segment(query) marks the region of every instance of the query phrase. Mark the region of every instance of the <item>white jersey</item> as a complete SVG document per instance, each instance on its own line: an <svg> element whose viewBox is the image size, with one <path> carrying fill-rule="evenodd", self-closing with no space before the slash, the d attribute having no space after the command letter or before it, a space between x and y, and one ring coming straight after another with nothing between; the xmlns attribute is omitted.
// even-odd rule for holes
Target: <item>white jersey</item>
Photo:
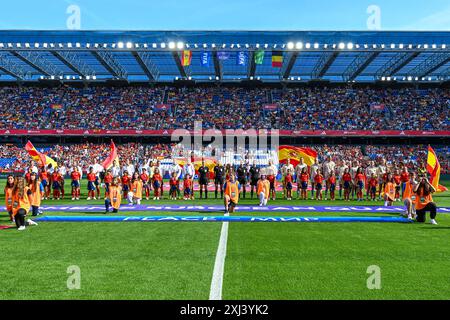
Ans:
<svg viewBox="0 0 450 320"><path fill-rule="evenodd" d="M350 169L350 173L353 181L355 178L359 167L351 167Z"/></svg>
<svg viewBox="0 0 450 320"><path fill-rule="evenodd" d="M266 173L267 175L271 175L276 176L278 173L278 169L276 165L274 164L270 165L266 168Z"/></svg>
<svg viewBox="0 0 450 320"><path fill-rule="evenodd" d="M175 173L176 180L177 179L179 179L181 175L182 171L181 167L177 164L173 164L175 165L172 165L169 171L170 175L171 178L172 176L172 174Z"/></svg>
<svg viewBox="0 0 450 320"><path fill-rule="evenodd" d="M64 178L67 174L67 170L65 166L61 166L60 168L59 166L59 171L62 177Z"/></svg>
<svg viewBox="0 0 450 320"><path fill-rule="evenodd" d="M319 169L320 164L313 164L311 167L310 179L314 184L314 179L316 175L317 171L317 169Z"/></svg>
<svg viewBox="0 0 450 320"><path fill-rule="evenodd" d="M295 169L295 174L297 179L299 178L301 173L303 169L303 168L307 168L307 165L305 164L298 164Z"/></svg>
<svg viewBox="0 0 450 320"><path fill-rule="evenodd" d="M183 171L183 176L186 176L188 174L191 176L189 177L193 177L195 173L195 169L193 164L191 162L190 164L186 163L183 167L182 173Z"/></svg>
<svg viewBox="0 0 450 320"><path fill-rule="evenodd" d="M387 169L386 166L382 165L379 165L377 168L377 169L376 173L379 179L382 179L384 174L385 174Z"/></svg>
<svg viewBox="0 0 450 320"><path fill-rule="evenodd" d="M92 167L94 172L97 177L99 177L100 172L101 172L104 170L103 166L97 163L94 164L89 167Z"/></svg>
<svg viewBox="0 0 450 320"><path fill-rule="evenodd" d="M111 167L111 173L113 177L119 177L121 172L121 170L119 166L115 166Z"/></svg>
<svg viewBox="0 0 450 320"><path fill-rule="evenodd" d="M337 171L338 179L341 180L345 172L345 170L349 168L347 165L343 165L345 166L341 166L337 168Z"/></svg>
<svg viewBox="0 0 450 320"><path fill-rule="evenodd" d="M31 171L34 173L38 174L38 170L37 166L34 165L28 168L29 170L31 167ZM27 171L28 173L28 170Z"/></svg>
<svg viewBox="0 0 450 320"><path fill-rule="evenodd" d="M335 162L331 161L325 161L322 166L325 180L328 179L331 174L335 169L336 165Z"/></svg>
<svg viewBox="0 0 450 320"><path fill-rule="evenodd" d="M292 173L294 172L294 168L292 164L287 165L287 164L282 167L281 172L283 177L286 176L288 171L290 171Z"/></svg>
<svg viewBox="0 0 450 320"><path fill-rule="evenodd" d="M366 176L367 178L371 178L373 173L376 177L377 173L377 167L373 166L373 167L370 166L366 168Z"/></svg>

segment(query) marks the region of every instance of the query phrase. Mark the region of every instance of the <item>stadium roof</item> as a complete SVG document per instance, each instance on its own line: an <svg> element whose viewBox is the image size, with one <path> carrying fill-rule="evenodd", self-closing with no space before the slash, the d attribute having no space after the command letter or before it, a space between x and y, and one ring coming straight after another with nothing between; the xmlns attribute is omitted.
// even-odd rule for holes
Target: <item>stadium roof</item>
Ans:
<svg viewBox="0 0 450 320"><path fill-rule="evenodd" d="M320 79L335 82L372 82L376 81L421 82L442 82L450 79L450 32L431 32L348 31L341 32L325 31L116 31L0 31L0 81L35 81L50 79L61 81L102 81L112 79L119 79L131 82L171 82L177 79L187 79L200 82L259 80L266 82L303 82ZM281 69L272 67L272 51L280 51L283 57ZM183 66L181 62L182 50L191 50L192 58L189 66ZM264 50L263 64L255 64L255 53L259 50ZM202 66L201 57L207 51L210 59L208 65ZM244 56L244 65L237 64L238 56Z"/></svg>

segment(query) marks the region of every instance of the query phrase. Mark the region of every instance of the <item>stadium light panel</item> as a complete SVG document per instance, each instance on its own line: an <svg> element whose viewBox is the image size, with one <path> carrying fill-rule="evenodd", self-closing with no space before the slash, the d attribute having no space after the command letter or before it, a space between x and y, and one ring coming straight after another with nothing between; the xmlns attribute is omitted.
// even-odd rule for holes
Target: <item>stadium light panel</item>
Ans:
<svg viewBox="0 0 450 320"><path fill-rule="evenodd" d="M92 77L94 81L95 79L96 81L97 77L95 75Z"/></svg>
<svg viewBox="0 0 450 320"><path fill-rule="evenodd" d="M395 49L396 45L395 44L391 44L390 47L391 49Z"/></svg>
<svg viewBox="0 0 450 320"><path fill-rule="evenodd" d="M428 81L432 81L432 77L428 77Z"/></svg>
<svg viewBox="0 0 450 320"><path fill-rule="evenodd" d="M157 44L155 43L153 43L152 46L152 48L157 48Z"/></svg>
<svg viewBox="0 0 450 320"><path fill-rule="evenodd" d="M212 48L215 48L216 46L215 42L214 44L213 42L211 45Z"/></svg>
<svg viewBox="0 0 450 320"><path fill-rule="evenodd" d="M190 76L189 75L188 80L192 80L192 77Z"/></svg>
<svg viewBox="0 0 450 320"><path fill-rule="evenodd" d="M222 44L222 48L226 48L226 44Z"/></svg>
<svg viewBox="0 0 450 320"><path fill-rule="evenodd" d="M297 42L295 46L297 50L298 48L299 50L303 48L303 43L301 42Z"/></svg>
<svg viewBox="0 0 450 320"><path fill-rule="evenodd" d="M216 75L215 80L219 80L220 79L218 75L217 77Z"/></svg>
<svg viewBox="0 0 450 320"><path fill-rule="evenodd" d="M323 46L325 50L326 49L328 48L328 44L324 44Z"/></svg>
<svg viewBox="0 0 450 320"><path fill-rule="evenodd" d="M166 42L165 44L164 42L160 44L161 48L164 48L162 49L166 48Z"/></svg>
<svg viewBox="0 0 450 320"><path fill-rule="evenodd" d="M76 44L76 48L80 48L81 46L81 44L77 42Z"/></svg>
<svg viewBox="0 0 450 320"><path fill-rule="evenodd" d="M268 44L265 44L264 47L265 48L267 49L268 48Z"/></svg>
<svg viewBox="0 0 450 320"><path fill-rule="evenodd" d="M410 43L408 46L409 49L412 49L413 47L412 43L411 45Z"/></svg>
<svg viewBox="0 0 450 320"><path fill-rule="evenodd" d="M39 43L35 43L34 46L35 48L39 48L40 44L39 46Z"/></svg>
<svg viewBox="0 0 450 320"><path fill-rule="evenodd" d="M25 43L25 47L28 48L30 47L30 44L29 43Z"/></svg>
<svg viewBox="0 0 450 320"><path fill-rule="evenodd" d="M47 48L48 46L47 42L46 44L45 42L43 45L44 48Z"/></svg>
<svg viewBox="0 0 450 320"><path fill-rule="evenodd" d="M245 44L245 47L248 48L249 48L249 44Z"/></svg>
<svg viewBox="0 0 450 320"><path fill-rule="evenodd" d="M318 49L319 48L319 44L318 43L314 43L314 49Z"/></svg>
<svg viewBox="0 0 450 320"><path fill-rule="evenodd" d="M124 43L123 42L119 42L118 41L117 46L119 49L123 49L124 47Z"/></svg>
<svg viewBox="0 0 450 320"><path fill-rule="evenodd" d="M212 80L212 78L213 77L209 76L209 80Z"/></svg>
<svg viewBox="0 0 450 320"><path fill-rule="evenodd" d="M107 48L108 46L107 42L106 44L105 42L103 45L103 48Z"/></svg>
<svg viewBox="0 0 450 320"><path fill-rule="evenodd" d="M177 42L177 49L178 49L180 50L184 48L184 43L182 42Z"/></svg>
<svg viewBox="0 0 450 320"><path fill-rule="evenodd" d="M297 80L300 81L301 81L301 77L298 77Z"/></svg>
<svg viewBox="0 0 450 320"><path fill-rule="evenodd" d="M19 48L21 48L21 43L16 43L16 47Z"/></svg>
<svg viewBox="0 0 450 320"><path fill-rule="evenodd" d="M441 48L444 49L446 48L446 44L442 44Z"/></svg>
<svg viewBox="0 0 450 320"><path fill-rule="evenodd" d="M256 48L259 48L260 46L260 44L258 43L256 43Z"/></svg>
<svg viewBox="0 0 450 320"><path fill-rule="evenodd" d="M412 81L413 78L410 76L408 76L407 79L408 81Z"/></svg>
<svg viewBox="0 0 450 320"><path fill-rule="evenodd" d="M250 80L253 80L255 78L252 76L250 76Z"/></svg>
<svg viewBox="0 0 450 320"><path fill-rule="evenodd" d="M429 47L429 45L428 44L424 44L423 48L424 46L424 49L428 49Z"/></svg>
<svg viewBox="0 0 450 320"><path fill-rule="evenodd" d="M0 48L3 48L4 46L4 44L2 43L0 43Z"/></svg>
<svg viewBox="0 0 450 320"><path fill-rule="evenodd" d="M148 48L148 44L146 43L145 42L143 46L145 47L143 48Z"/></svg>
<svg viewBox="0 0 450 320"><path fill-rule="evenodd" d="M338 48L342 50L343 49L345 49L345 45L342 41L340 44L339 42Z"/></svg>
<svg viewBox="0 0 450 320"><path fill-rule="evenodd" d="M178 75L176 78L175 76L175 80L178 80L179 79Z"/></svg>
<svg viewBox="0 0 450 320"><path fill-rule="evenodd" d="M418 81L420 79L417 77L415 77L415 81Z"/></svg>
<svg viewBox="0 0 450 320"><path fill-rule="evenodd" d="M238 47L236 48L241 48L241 45L239 44L235 45Z"/></svg>
<svg viewBox="0 0 450 320"><path fill-rule="evenodd" d="M195 48L198 48L198 44L196 42L194 45Z"/></svg>
<svg viewBox="0 0 450 320"><path fill-rule="evenodd" d="M372 46L373 49L376 49L377 47L376 43L375 45L374 43Z"/></svg>
<svg viewBox="0 0 450 320"><path fill-rule="evenodd" d="M67 43L67 47L70 48L72 48L72 43L68 42L70 43ZM44 47L47 47L47 45L48 44L44 43Z"/></svg>
<svg viewBox="0 0 450 320"><path fill-rule="evenodd" d="M138 43L136 43L135 46L135 48L139 48L140 47Z"/></svg>
<svg viewBox="0 0 450 320"><path fill-rule="evenodd" d="M203 45L203 48L207 48L207 44L205 42Z"/></svg>
<svg viewBox="0 0 450 320"><path fill-rule="evenodd" d="M90 43L86 43L86 48L90 48Z"/></svg>
<svg viewBox="0 0 450 320"><path fill-rule="evenodd" d="M12 48L12 43L8 43L8 47L11 48Z"/></svg>
<svg viewBox="0 0 450 320"><path fill-rule="evenodd" d="M311 44L310 43L306 43L305 47L306 49L310 49L311 48Z"/></svg>
<svg viewBox="0 0 450 320"><path fill-rule="evenodd" d="M52 74L50 78L52 79L50 80L52 80L56 79L55 78L54 74L53 76Z"/></svg>
<svg viewBox="0 0 450 320"><path fill-rule="evenodd" d="M126 45L127 49L131 49L133 46L134 45L130 42L127 42Z"/></svg>
<svg viewBox="0 0 450 320"><path fill-rule="evenodd" d="M88 76L90 75L86 76L86 80L90 80L90 76Z"/></svg>
<svg viewBox="0 0 450 320"><path fill-rule="evenodd" d="M391 81L391 77L387 77L386 79L387 81Z"/></svg>
<svg viewBox="0 0 450 320"><path fill-rule="evenodd" d="M437 48L437 45L436 44L432 44L432 48L435 49Z"/></svg>
<svg viewBox="0 0 450 320"><path fill-rule="evenodd" d="M352 50L354 48L354 44L350 42L347 44L347 49Z"/></svg>
<svg viewBox="0 0 450 320"><path fill-rule="evenodd" d="M381 81L385 81L386 79L387 78L383 76L382 78L381 76Z"/></svg>
<svg viewBox="0 0 450 320"><path fill-rule="evenodd" d="M368 47L368 44L364 44L364 48L367 49L368 49L369 45Z"/></svg>
<svg viewBox="0 0 450 320"><path fill-rule="evenodd" d="M404 48L404 45L403 44L399 44L399 48L402 49Z"/></svg>
<svg viewBox="0 0 450 320"><path fill-rule="evenodd" d="M385 49L386 45L385 47L385 44L382 44L381 47L383 49Z"/></svg>
<svg viewBox="0 0 450 320"><path fill-rule="evenodd" d="M261 78L259 77L257 77L258 82Z"/></svg>
<svg viewBox="0 0 450 320"><path fill-rule="evenodd" d="M335 44L333 44L332 47L334 49L336 49L337 45Z"/></svg>
<svg viewBox="0 0 450 320"><path fill-rule="evenodd" d="M44 78L44 76L40 76L40 79L43 80Z"/></svg>
<svg viewBox="0 0 450 320"><path fill-rule="evenodd" d="M287 47L290 51L291 50L294 48L294 43L292 42L288 42Z"/></svg>

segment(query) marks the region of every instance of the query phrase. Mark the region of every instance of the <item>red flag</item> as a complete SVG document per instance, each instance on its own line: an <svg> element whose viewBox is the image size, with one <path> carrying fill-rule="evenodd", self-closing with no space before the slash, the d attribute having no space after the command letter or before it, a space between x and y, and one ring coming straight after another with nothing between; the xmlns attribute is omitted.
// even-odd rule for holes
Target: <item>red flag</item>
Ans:
<svg viewBox="0 0 450 320"><path fill-rule="evenodd" d="M116 159L118 162L118 158L117 149L113 141L111 139L111 144L110 148L111 148L110 154L107 158L102 164L103 168L107 169L106 170L112 167Z"/></svg>
<svg viewBox="0 0 450 320"><path fill-rule="evenodd" d="M25 149L28 153L33 159L33 160L37 162L42 166L46 166L50 164L51 164L53 168L57 168L57 163L52 159L44 154L38 152L30 141L29 140L25 146Z"/></svg>

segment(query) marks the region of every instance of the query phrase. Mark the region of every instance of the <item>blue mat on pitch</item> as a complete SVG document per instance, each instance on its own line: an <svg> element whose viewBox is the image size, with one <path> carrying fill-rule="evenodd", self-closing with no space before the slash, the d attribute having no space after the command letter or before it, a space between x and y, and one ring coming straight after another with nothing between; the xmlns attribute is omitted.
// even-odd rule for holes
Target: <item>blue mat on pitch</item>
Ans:
<svg viewBox="0 0 450 320"><path fill-rule="evenodd" d="M35 219L36 221L43 222L289 222L293 223L306 222L327 222L331 223L346 222L366 222L389 223L410 223L413 221L406 218L398 217L285 217L241 216L111 216L106 215L102 216L48 216Z"/></svg>

